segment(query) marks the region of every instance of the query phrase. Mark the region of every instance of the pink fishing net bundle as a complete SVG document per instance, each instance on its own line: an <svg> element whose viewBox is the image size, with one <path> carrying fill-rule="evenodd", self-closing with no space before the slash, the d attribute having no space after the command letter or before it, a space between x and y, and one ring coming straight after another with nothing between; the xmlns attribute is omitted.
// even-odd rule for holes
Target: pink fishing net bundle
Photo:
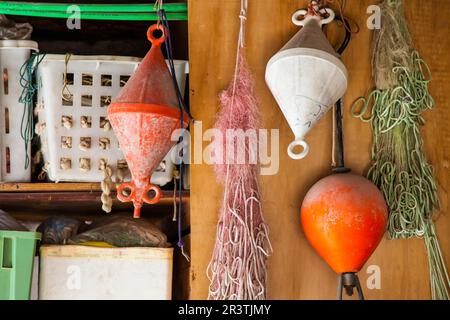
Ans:
<svg viewBox="0 0 450 320"><path fill-rule="evenodd" d="M239 138L229 133L243 134L249 130L255 134L256 140L259 127L259 113L257 101L255 97L253 80L249 71L243 52L239 52L238 61L234 80L226 91L220 95L221 109L214 128L221 130L224 143L218 145L215 153L220 159L215 169L218 180L224 183L224 197L218 224L216 242L211 262L208 267L208 276L210 280L209 299L214 300L261 300L266 298L266 261L272 250L268 237L268 228L263 218L262 214L257 175L259 169L256 161L258 149L258 142L253 139L246 139L244 144Z"/></svg>

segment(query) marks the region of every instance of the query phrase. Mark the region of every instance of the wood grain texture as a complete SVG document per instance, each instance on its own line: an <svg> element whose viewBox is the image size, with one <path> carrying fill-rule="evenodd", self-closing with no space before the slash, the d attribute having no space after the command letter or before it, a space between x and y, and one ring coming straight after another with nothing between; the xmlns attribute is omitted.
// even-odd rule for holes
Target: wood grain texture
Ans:
<svg viewBox="0 0 450 320"><path fill-rule="evenodd" d="M290 22L293 11L305 6L306 1L282 0L250 0L247 46L248 60L255 77L257 93L261 106L263 127L280 129L280 168L277 175L260 177L264 215L271 229L270 237L275 252L269 260L268 298L273 299L336 299L337 277L315 253L306 241L300 227L299 214L301 202L308 189L319 179L329 174L331 157L331 112L306 136L312 150L304 161L294 161L288 158L285 149L294 136L264 82L265 63L298 31ZM442 210L437 220L437 227L443 253L450 264L450 220L448 198L450 186L450 72L450 40L447 35L450 28L450 0L431 0L425 3L419 0L407 0L405 4L407 17L416 47L429 65L433 75L431 90L438 108L425 114L427 122L423 134L429 159L434 166L439 187ZM212 127L218 108L218 93L226 87L233 74L238 26L239 0L189 0L190 95L192 111L195 118L202 121L204 129ZM396 241L384 240L360 274L367 299L430 299L427 260L422 240ZM349 72L349 88L345 98L345 150L347 165L357 173L363 173L369 166L372 134L369 126L350 116L349 107L356 98L369 92L373 85L371 78L370 53L371 30L366 29L367 7L378 2L373 0L348 0L347 14L361 26L361 31L353 39L343 57ZM215 180L213 168L207 165L193 165L191 171L191 250L192 256L191 279L191 299L206 299L209 283L205 273L215 240L217 218L223 189ZM374 264L381 268L381 290L368 290L365 285L367 277L366 268Z"/></svg>
<svg viewBox="0 0 450 320"><path fill-rule="evenodd" d="M101 191L100 183L0 183L0 192L50 192L81 191Z"/></svg>

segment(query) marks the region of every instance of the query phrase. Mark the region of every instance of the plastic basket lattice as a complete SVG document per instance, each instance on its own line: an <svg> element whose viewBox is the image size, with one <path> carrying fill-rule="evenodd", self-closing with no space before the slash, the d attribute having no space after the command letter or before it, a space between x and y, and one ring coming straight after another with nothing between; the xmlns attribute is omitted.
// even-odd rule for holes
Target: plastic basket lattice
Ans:
<svg viewBox="0 0 450 320"><path fill-rule="evenodd" d="M107 118L107 108L112 99L116 96L137 67L140 59L128 57L94 56L71 56L67 60L65 55L47 55L40 64L38 70L38 116L39 122L37 126L41 139L43 156L47 167L49 179L53 181L99 182L105 177L100 167L101 161L105 161L112 169L114 178L118 167L122 168L126 163L117 140ZM169 153L152 176L151 183L163 185L171 181L174 167ZM187 69L187 61L175 61L176 74L180 90L184 92ZM128 169L125 178L129 179Z"/></svg>

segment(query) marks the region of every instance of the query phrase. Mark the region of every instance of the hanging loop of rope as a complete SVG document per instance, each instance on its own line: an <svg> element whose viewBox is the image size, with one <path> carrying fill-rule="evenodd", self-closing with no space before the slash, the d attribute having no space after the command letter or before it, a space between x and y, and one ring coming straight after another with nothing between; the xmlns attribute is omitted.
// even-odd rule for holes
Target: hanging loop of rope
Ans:
<svg viewBox="0 0 450 320"><path fill-rule="evenodd" d="M27 170L30 164L29 147L34 134L34 114L33 110L34 104L34 98L37 91L37 83L35 83L35 76L38 66L45 56L36 52L33 52L30 57L22 66L20 70L20 78L19 83L23 89L18 101L24 105L23 110L20 129L21 136L24 141L25 155L25 164L24 168Z"/></svg>
<svg viewBox="0 0 450 320"><path fill-rule="evenodd" d="M245 47L246 33L246 25L248 6L248 0L242 0L241 3L241 8L239 16L240 22L239 37L238 44L241 48Z"/></svg>
<svg viewBox="0 0 450 320"><path fill-rule="evenodd" d="M194 120L191 114L184 101L184 96L183 98L184 93L181 93L176 77L174 61L173 54L173 49L171 33L168 19L165 11L166 10L162 9L158 11L158 15L163 26L167 31L166 41L164 42L164 46L169 64L169 68L171 73L177 96L179 103L180 109L186 113L189 116L190 120Z"/></svg>
<svg viewBox="0 0 450 320"><path fill-rule="evenodd" d="M241 0L241 7L239 15L240 23L237 48L236 58L235 65L235 70L233 78L233 87L232 102L230 103L234 104L234 96L235 96L237 76L238 68L241 56L241 49L245 48L246 42L246 26L248 7L248 0Z"/></svg>
<svg viewBox="0 0 450 320"><path fill-rule="evenodd" d="M191 120L193 119L186 106L184 100L183 96L180 90L177 82L175 69L173 55L173 51L171 35L169 23L164 9L158 10L158 15L160 19L160 22L167 31L167 35L165 43L165 48L169 64L169 68L171 73L179 104L180 108L180 129L184 129L184 113L188 114ZM183 182L183 164L180 160L178 186L178 217L177 222L178 240L177 245L180 249L182 254L188 262L190 262L190 258L184 247L184 243L182 239L182 214L183 198L182 194ZM178 155L181 160L183 156L182 152ZM160 8L162 8L162 0L159 0ZM181 136L180 141L181 142L183 138Z"/></svg>
<svg viewBox="0 0 450 320"><path fill-rule="evenodd" d="M331 4L336 4L338 8L339 13L342 18L341 22L346 30L352 34L356 34L359 33L360 29L359 25L354 21L345 15L345 9L347 2L346 0L312 0L308 6L308 14L313 15L320 16L324 19L328 18L329 13L327 11L327 7Z"/></svg>
<svg viewBox="0 0 450 320"><path fill-rule="evenodd" d="M159 29L161 22L161 15L160 17L159 12L163 10L163 0L156 0L154 4L153 8L158 14L158 16L157 25Z"/></svg>
<svg viewBox="0 0 450 320"><path fill-rule="evenodd" d="M431 291L433 299L450 300L450 282L448 272L435 231L433 219L434 213L439 207L437 188L432 165L427 161L420 129L425 124L421 113L434 107L434 101L429 91L430 70L414 47L404 13L402 0L386 0L380 3L383 23L381 30L374 30L372 67L376 88L367 98L359 98L352 107L352 114L371 125L373 133L372 158L372 165L366 176L382 191L390 210L388 232L391 239L406 239L414 237L423 238L427 250L430 278Z"/></svg>

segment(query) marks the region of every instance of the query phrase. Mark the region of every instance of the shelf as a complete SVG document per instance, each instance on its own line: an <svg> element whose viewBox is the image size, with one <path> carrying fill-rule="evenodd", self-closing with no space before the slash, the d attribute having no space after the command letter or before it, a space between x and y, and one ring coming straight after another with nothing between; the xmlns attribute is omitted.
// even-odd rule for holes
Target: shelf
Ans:
<svg viewBox="0 0 450 320"><path fill-rule="evenodd" d="M62 201L85 202L95 202L100 201L100 199L102 192L93 190L94 191L46 191L42 192L36 191L28 192L24 191L20 192L0 192L0 203L3 203L17 201L52 201L57 202ZM173 203L173 191L162 191L162 195L158 204ZM183 191L183 201L187 201L189 196L189 191ZM111 197L115 200L116 192L112 190Z"/></svg>
<svg viewBox="0 0 450 320"><path fill-rule="evenodd" d="M56 207L60 204L68 203L75 204L100 204L102 192L100 187L100 183L4 183L0 185L0 202L3 207L30 207L33 203L43 205L47 208L53 205ZM155 206L169 205L173 203L173 190L162 190L161 200ZM123 204L118 201L116 197L116 191L112 190L111 197L115 205L122 209L131 208L131 204ZM182 190L183 199L183 203L189 200L190 192L186 190Z"/></svg>
<svg viewBox="0 0 450 320"><path fill-rule="evenodd" d="M75 4L79 7L81 11L92 12L110 12L121 13L126 12L130 13L137 12L155 12L155 8L153 3L143 4L131 4ZM65 12L75 3L43 3L29 2L7 1L2 1L0 4L0 9L31 11L36 11ZM162 7L165 11L170 13L179 12L183 13L187 11L187 3L165 3Z"/></svg>
<svg viewBox="0 0 450 320"><path fill-rule="evenodd" d="M92 191L101 191L100 183L2 183L0 186L0 193L5 192L69 192Z"/></svg>
<svg viewBox="0 0 450 320"><path fill-rule="evenodd" d="M0 185L0 208L8 212L16 212L23 216L31 215L36 216L60 214L72 214L91 217L101 213L101 196L102 192L99 183L4 183ZM162 190L162 195L160 201L154 205L143 205L143 215L153 215L162 212L172 212L173 200L173 190ZM132 203L122 203L117 200L115 189L110 193L113 200L113 211L118 212L124 211L132 213L133 207ZM184 209L189 207L190 191L183 190L182 193L182 201ZM176 201L178 204L178 197Z"/></svg>
<svg viewBox="0 0 450 320"><path fill-rule="evenodd" d="M30 201L61 201L94 202L99 201L102 193L99 183L4 183L0 185L0 203L23 200ZM164 204L168 202L173 203L173 190L162 190L162 195L159 204ZM190 194L189 191L183 190L182 192L183 198L183 202L187 200ZM115 189L111 193L111 197L114 199L116 195Z"/></svg>
<svg viewBox="0 0 450 320"><path fill-rule="evenodd" d="M40 194L67 194L60 196L66 198L68 193L80 195L84 198L92 198L101 195L101 190L100 183L66 183L62 182L60 183L0 183L0 199L1 199L9 196L1 194L10 193L18 193L17 197L23 197L23 193L28 193L37 195ZM172 200L173 194L173 190L162 190L162 194L161 201L164 201L168 199ZM190 192L186 190L183 190L183 198L189 197ZM112 194L115 195L114 186Z"/></svg>
<svg viewBox="0 0 450 320"><path fill-rule="evenodd" d="M142 21L157 20L158 16L153 4L80 4L76 6L80 10L79 19L102 20L115 20ZM0 14L41 17L48 18L63 18L65 19L72 18L74 14L73 9L73 4L55 3L38 3L28 2L2 1L0 4ZM167 19L183 21L188 19L187 12L187 3L174 3L172 4L164 4L163 7L166 11Z"/></svg>

